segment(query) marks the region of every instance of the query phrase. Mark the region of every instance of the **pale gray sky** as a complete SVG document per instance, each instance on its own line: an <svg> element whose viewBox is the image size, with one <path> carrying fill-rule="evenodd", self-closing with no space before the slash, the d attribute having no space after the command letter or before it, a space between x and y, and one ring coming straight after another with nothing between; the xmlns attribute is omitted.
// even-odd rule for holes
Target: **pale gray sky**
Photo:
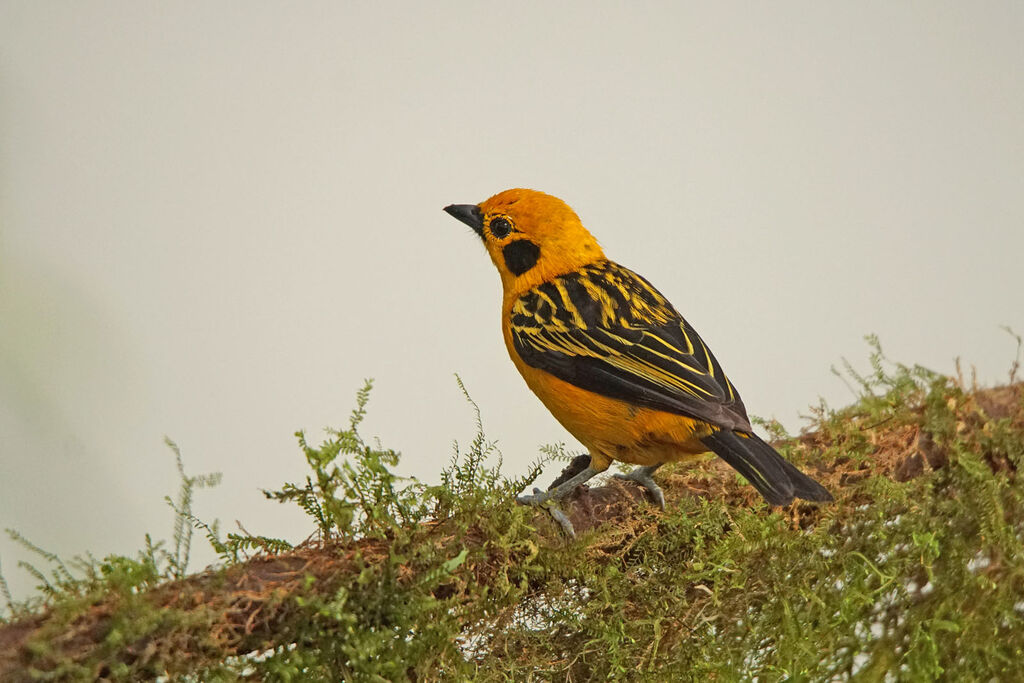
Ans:
<svg viewBox="0 0 1024 683"><path fill-rule="evenodd" d="M500 442L509 472L521 473L543 444L569 439L517 376L499 337L499 280L475 235L440 210L449 203L477 202L507 187L527 186L559 195L575 208L612 258L647 276L703 334L755 413L800 428L799 414L820 395L840 405L851 397L828 368L845 356L864 367L863 335L876 332L893 358L951 372L956 355L976 365L983 381L1002 380L1015 346L1000 324L1024 331L1021 266L1024 239L1024 6L1020 2L498 3L55 2L0 0L0 523L61 554L131 552L147 531L168 536L171 516L160 500L177 486L164 433L179 442L191 472L223 471L224 485L197 500L199 516L297 540L311 530L302 517L263 499L258 490L305 476L292 432L344 424L363 377L377 378L365 431L405 453L400 472L432 479L449 459L451 441L472 436L472 416L451 377L458 371L482 409L487 434ZM2 537L0 563L20 592L31 583L14 564L26 554Z"/></svg>

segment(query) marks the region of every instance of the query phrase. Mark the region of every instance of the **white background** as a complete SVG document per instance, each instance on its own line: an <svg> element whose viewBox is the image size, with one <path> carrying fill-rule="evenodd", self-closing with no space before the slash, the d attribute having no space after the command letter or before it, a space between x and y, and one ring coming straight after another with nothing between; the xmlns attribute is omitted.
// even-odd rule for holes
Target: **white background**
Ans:
<svg viewBox="0 0 1024 683"><path fill-rule="evenodd" d="M740 389L751 412L800 429L799 414L821 396L840 406L852 397L828 369L844 356L865 367L864 334L877 333L892 358L950 372L958 355L988 383L1003 380L1016 348L1000 324L1024 331L1021 265L1024 239L1024 5L1017 2L505 3L46 2L2 0L0 4L0 523L61 554L135 552L146 531L168 538L172 516L160 500L178 486L164 434L179 442L191 472L223 471L224 485L196 500L199 516L298 541L312 530L307 519L262 498L259 489L303 478L305 465L291 433L344 424L363 377L377 378L365 432L404 452L400 473L433 480L450 456L451 440L472 437L472 416L452 378L458 371L483 410L488 435L499 441L509 473L521 473L546 442L572 441L524 387L499 339L499 280L474 234L440 210L446 204L478 202L507 187L533 186L571 203L611 257L648 277L701 332ZM3 537L0 563L19 596L33 583L15 564L28 554Z"/></svg>

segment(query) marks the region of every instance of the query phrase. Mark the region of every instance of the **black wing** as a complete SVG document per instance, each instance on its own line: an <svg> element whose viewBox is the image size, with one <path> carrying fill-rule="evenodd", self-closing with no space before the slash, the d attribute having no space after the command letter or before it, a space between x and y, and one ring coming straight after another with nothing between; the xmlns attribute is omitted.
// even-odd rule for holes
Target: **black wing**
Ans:
<svg viewBox="0 0 1024 683"><path fill-rule="evenodd" d="M637 274L611 262L604 261L534 288L515 303L511 312L513 346L526 363L581 388L631 403L706 421L728 429L750 431L751 427L740 397L701 338L657 290Z"/></svg>

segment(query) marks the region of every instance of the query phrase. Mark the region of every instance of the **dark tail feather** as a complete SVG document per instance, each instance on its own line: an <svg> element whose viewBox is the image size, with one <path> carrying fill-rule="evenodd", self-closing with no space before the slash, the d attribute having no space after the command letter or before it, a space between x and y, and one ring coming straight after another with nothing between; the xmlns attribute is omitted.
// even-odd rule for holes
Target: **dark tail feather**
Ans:
<svg viewBox="0 0 1024 683"><path fill-rule="evenodd" d="M746 478L763 496L772 505L784 505L790 503L794 497L812 501L825 502L834 500L827 490L783 458L769 445L754 434L743 434L722 430L702 439L702 442Z"/></svg>

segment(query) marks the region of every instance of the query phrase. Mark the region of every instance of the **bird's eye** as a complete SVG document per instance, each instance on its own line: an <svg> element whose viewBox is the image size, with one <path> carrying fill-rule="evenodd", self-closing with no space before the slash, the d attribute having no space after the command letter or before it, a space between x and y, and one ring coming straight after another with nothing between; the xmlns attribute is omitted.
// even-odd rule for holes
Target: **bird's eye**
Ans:
<svg viewBox="0 0 1024 683"><path fill-rule="evenodd" d="M509 235L512 230L512 226L510 222L507 218L499 216L492 219L489 225L489 229L492 236L496 239L503 239Z"/></svg>

